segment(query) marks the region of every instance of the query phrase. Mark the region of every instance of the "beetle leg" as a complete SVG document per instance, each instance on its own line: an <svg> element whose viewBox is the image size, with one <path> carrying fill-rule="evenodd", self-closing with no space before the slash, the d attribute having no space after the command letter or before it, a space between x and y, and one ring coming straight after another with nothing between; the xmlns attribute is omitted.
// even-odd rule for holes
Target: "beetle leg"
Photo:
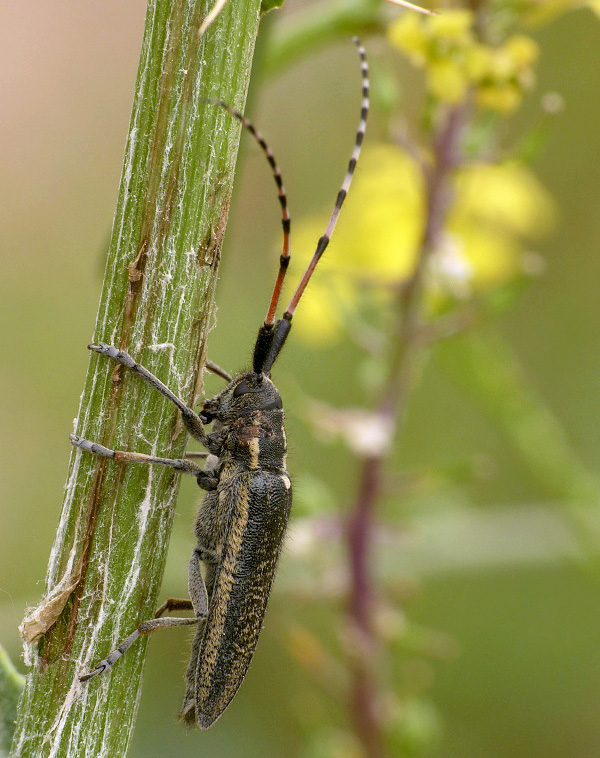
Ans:
<svg viewBox="0 0 600 758"><path fill-rule="evenodd" d="M216 551L209 548L201 547L197 547L194 551L198 557L202 562L209 563L218 564L220 560L220 556Z"/></svg>
<svg viewBox="0 0 600 758"><path fill-rule="evenodd" d="M140 623L137 629L123 640L116 649L103 660L89 673L79 677L79 681L84 682L103 673L112 667L117 660L123 655L141 635L150 633L158 629L192 625L196 624L205 618L206 613L200 614L187 618L160 618L164 612L175 610L193 610L193 605L190 600L169 598L157 611L154 618Z"/></svg>
<svg viewBox="0 0 600 758"><path fill-rule="evenodd" d="M148 634L158 629L165 628L192 625L197 623L205 618L205 615L201 616L198 616L186 618L174 617L155 618L140 623L138 630L138 635Z"/></svg>
<svg viewBox="0 0 600 758"><path fill-rule="evenodd" d="M188 590L195 615L203 617L207 615L209 602L207 589L202 571L202 562L218 563L218 558L215 552L210 550L196 548L192 553L189 564L188 571Z"/></svg>
<svg viewBox="0 0 600 758"><path fill-rule="evenodd" d="M133 372L177 406L180 411L187 430L193 437L210 449L204 427L199 416L178 397L161 381L147 369L133 360L131 356L115 347L102 343L97 345L91 344L87 347L93 351L108 356Z"/></svg>
<svg viewBox="0 0 600 758"><path fill-rule="evenodd" d="M228 372L217 364L210 360L206 360L205 364L205 368L212 373L222 378L228 382L232 382L233 378Z"/></svg>
<svg viewBox="0 0 600 758"><path fill-rule="evenodd" d="M200 488L206 491L215 491L218 485L219 479L213 472L201 471L197 473L197 482Z"/></svg>
<svg viewBox="0 0 600 758"><path fill-rule="evenodd" d="M193 475L197 477L204 473L202 468L188 460L184 459L170 459L147 455L139 453L113 450L75 435L69 435L71 441L73 445L85 451L90 452L103 457L113 458L116 462L136 462L148 464L157 464L171 467L180 472Z"/></svg>
<svg viewBox="0 0 600 758"><path fill-rule="evenodd" d="M187 599L169 598L155 611L155 618L159 618L166 612L170 612L176 610L193 610L193 606L191 600Z"/></svg>

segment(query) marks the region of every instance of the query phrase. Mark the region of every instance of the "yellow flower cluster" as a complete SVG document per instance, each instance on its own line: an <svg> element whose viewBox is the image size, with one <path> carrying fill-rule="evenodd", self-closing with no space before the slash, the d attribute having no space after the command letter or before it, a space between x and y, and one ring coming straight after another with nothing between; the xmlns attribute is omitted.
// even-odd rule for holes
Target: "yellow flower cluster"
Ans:
<svg viewBox="0 0 600 758"><path fill-rule="evenodd" d="M530 87L534 80L533 68L538 56L538 47L532 39L523 35L512 36L500 46L494 47L478 42L473 31L474 16L470 10L448 10L438 16L419 16L415 14L405 14L392 23L388 30L388 37L392 45L404 53L417 66L426 70L428 91L441 102L455 105L463 101L470 90L474 91L478 103L481 107L503 113L510 113L519 105L524 90Z"/></svg>
<svg viewBox="0 0 600 758"><path fill-rule="evenodd" d="M525 241L542 237L552 229L556 213L554 203L540 182L526 165L515 161L506 161L498 164L476 163L466 166L458 172L455 181L455 199L448 222L448 231L458 242L458 253L468 264L470 272L469 288L471 292L491 289L507 282L522 270Z"/></svg>
<svg viewBox="0 0 600 758"><path fill-rule="evenodd" d="M393 145L376 144L365 147L358 171L337 229L317 274L309 286L295 320L297 333L312 343L328 344L335 340L343 330L360 322L362 315L382 312L414 269L422 242L426 211L425 184L420 166L410 155ZM523 258L528 240L540 237L551 229L555 214L554 203L537 179L524 164L515 161L496 164L475 163L462 168L455 177L454 198L441 247L432 257L428 285L429 295L436 299L461 299L492 291L522 274L526 263ZM311 218L299 220L294 230L291 282L295 282L323 231L327 218Z"/></svg>
<svg viewBox="0 0 600 758"><path fill-rule="evenodd" d="M330 245L303 298L302 306L295 319L296 332L312 342L330 343L338 337L343 328L366 301L376 308L389 300L389 285L406 280L413 269L421 237L425 213L424 202L425 189L420 168L407 154L390 145L376 144L364 148L357 173ZM294 227L292 244L293 250L289 282L296 282L325 227L327 219L323 217L308 217L297 222Z"/></svg>

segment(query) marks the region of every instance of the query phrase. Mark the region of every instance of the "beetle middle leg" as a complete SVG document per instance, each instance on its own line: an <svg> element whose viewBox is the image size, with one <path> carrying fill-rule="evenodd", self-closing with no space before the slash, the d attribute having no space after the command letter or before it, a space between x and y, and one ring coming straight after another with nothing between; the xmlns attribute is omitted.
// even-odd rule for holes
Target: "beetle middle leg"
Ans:
<svg viewBox="0 0 600 758"><path fill-rule="evenodd" d="M85 451L104 457L111 458L118 462L135 462L149 464L155 464L168 466L184 473L190 474L197 477L201 477L205 472L200 466L187 459L171 459L147 455L141 453L113 450L102 445L83 438L76 435L69 435L72 444L77 447Z"/></svg>
<svg viewBox="0 0 600 758"><path fill-rule="evenodd" d="M140 636L160 629L198 624L206 618L208 611L208 594L201 570L201 562L218 563L218 557L214 551L208 548L204 549L196 548L191 557L188 575L188 586L191 600L169 598L157 611L154 618L141 622L136 630L125 638L116 648L89 673L80 677L80 681L84 682L105 672L125 653ZM112 458L117 462L134 462L169 466L175 470L195 476L200 486L208 491L216 489L218 479L212 469L205 471L198 465L187 459L171 459L131 452L113 450L104 446L75 435L69 435L73 445L85 451L104 457ZM186 610L193 611L194 616L189 618L171 617L163 618L164 612Z"/></svg>

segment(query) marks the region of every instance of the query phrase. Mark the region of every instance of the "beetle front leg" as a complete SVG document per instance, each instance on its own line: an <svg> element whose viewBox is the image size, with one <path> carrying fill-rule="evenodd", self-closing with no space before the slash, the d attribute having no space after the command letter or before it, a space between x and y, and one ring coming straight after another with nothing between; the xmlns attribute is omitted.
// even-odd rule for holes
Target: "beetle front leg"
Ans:
<svg viewBox="0 0 600 758"><path fill-rule="evenodd" d="M87 345L89 349L93 351L111 358L136 374L144 381L164 396L180 410L185 427L192 437L202 443L207 449L211 449L201 418L177 396L160 380L146 368L137 362L127 353L105 343Z"/></svg>

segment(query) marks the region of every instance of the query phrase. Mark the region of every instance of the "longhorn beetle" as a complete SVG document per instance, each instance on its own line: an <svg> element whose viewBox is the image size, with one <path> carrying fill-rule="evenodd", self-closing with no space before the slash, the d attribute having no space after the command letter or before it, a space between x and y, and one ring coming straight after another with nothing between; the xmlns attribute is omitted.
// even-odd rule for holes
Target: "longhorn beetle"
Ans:
<svg viewBox="0 0 600 758"><path fill-rule="evenodd" d="M206 366L229 381L223 392L204 402L199 416L159 380L124 352L103 343L88 348L120 363L160 392L180 410L186 430L208 450L204 469L187 459L168 459L130 452L115 451L71 434L72 444L83 450L121 462L136 462L169 466L178 471L195 476L200 487L208 492L195 520L196 545L189 564L188 585L190 600L167 599L153 619L145 621L90 672L79 678L84 682L108 670L140 636L161 628L196 624L196 631L186 678L186 693L179 717L188 725L207 729L218 719L235 695L249 667L257 643L286 528L291 505L291 483L286 470L286 440L281 396L269 375L289 333L296 308L318 262L327 247L352 179L364 136L369 105L368 67L364 48L357 38L353 38L360 56L362 76L362 100L360 120L351 159L327 227L283 317L275 322L275 315L290 256L290 221L285 190L276 160L262 136L244 116L221 101L215 102L243 124L261 147L273 171L282 212L283 242L279 271L265 321L260 327L254 349L252 370L232 377L211 363ZM192 618L161 618L166 611L193 610ZM212 432L206 433L204 426L212 422Z"/></svg>

